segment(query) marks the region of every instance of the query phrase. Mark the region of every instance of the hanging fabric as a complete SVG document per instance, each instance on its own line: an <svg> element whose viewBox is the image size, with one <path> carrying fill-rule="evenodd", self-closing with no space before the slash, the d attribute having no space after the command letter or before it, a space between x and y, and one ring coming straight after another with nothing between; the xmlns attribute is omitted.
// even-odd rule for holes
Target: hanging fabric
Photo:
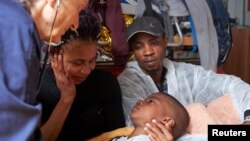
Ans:
<svg viewBox="0 0 250 141"><path fill-rule="evenodd" d="M200 59L200 63L204 68L208 70L213 70L215 73L217 70L217 64L219 51L218 46L218 40L216 30L213 21L211 12L206 0L185 0L185 2L189 11L190 15L192 16L192 20L194 23L196 34Z"/></svg>
<svg viewBox="0 0 250 141"><path fill-rule="evenodd" d="M211 10L211 15L212 13L213 20L217 33L218 38L219 54L217 65L219 67L221 67L224 63L226 60L227 55L229 51L232 46L231 28L230 25L230 17L225 5L224 0L206 0Z"/></svg>

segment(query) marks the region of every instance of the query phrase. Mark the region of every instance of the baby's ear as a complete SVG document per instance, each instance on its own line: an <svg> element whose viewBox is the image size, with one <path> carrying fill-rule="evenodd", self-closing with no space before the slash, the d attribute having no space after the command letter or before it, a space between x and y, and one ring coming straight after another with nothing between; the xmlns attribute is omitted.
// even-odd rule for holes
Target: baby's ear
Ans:
<svg viewBox="0 0 250 141"><path fill-rule="evenodd" d="M175 125L175 121L171 118L167 117L165 118L161 121L164 125L167 124L171 126L169 127L174 127Z"/></svg>

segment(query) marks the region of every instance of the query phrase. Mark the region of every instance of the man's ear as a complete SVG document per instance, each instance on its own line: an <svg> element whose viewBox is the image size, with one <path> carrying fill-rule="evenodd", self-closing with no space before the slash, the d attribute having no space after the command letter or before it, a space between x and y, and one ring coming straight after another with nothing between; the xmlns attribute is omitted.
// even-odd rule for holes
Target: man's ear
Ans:
<svg viewBox="0 0 250 141"><path fill-rule="evenodd" d="M167 124L171 126L169 127L174 127L175 125L175 121L171 118L167 117L165 118L161 121L164 125Z"/></svg>
<svg viewBox="0 0 250 141"><path fill-rule="evenodd" d="M163 37L164 42L164 46L167 47L168 43L168 37L166 36Z"/></svg>

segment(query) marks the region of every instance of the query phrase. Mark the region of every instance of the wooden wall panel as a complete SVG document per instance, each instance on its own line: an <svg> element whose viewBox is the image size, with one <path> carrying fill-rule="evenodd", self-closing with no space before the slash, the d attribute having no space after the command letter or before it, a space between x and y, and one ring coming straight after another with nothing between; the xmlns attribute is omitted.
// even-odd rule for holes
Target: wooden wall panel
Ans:
<svg viewBox="0 0 250 141"><path fill-rule="evenodd" d="M239 77L248 83L250 83L250 28L234 28L232 29L233 45L228 55L228 57L223 67L225 73L235 75Z"/></svg>

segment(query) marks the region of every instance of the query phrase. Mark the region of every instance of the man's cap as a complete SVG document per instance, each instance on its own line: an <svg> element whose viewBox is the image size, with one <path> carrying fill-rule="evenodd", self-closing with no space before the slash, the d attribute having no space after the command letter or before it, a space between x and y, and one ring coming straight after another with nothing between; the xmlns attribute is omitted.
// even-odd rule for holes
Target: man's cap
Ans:
<svg viewBox="0 0 250 141"><path fill-rule="evenodd" d="M136 18L132 24L128 26L127 33L127 40L128 42L130 38L137 33L141 32L150 34L154 36L158 36L163 34L164 30L164 29L161 23L157 18L148 16L141 16L143 17Z"/></svg>

